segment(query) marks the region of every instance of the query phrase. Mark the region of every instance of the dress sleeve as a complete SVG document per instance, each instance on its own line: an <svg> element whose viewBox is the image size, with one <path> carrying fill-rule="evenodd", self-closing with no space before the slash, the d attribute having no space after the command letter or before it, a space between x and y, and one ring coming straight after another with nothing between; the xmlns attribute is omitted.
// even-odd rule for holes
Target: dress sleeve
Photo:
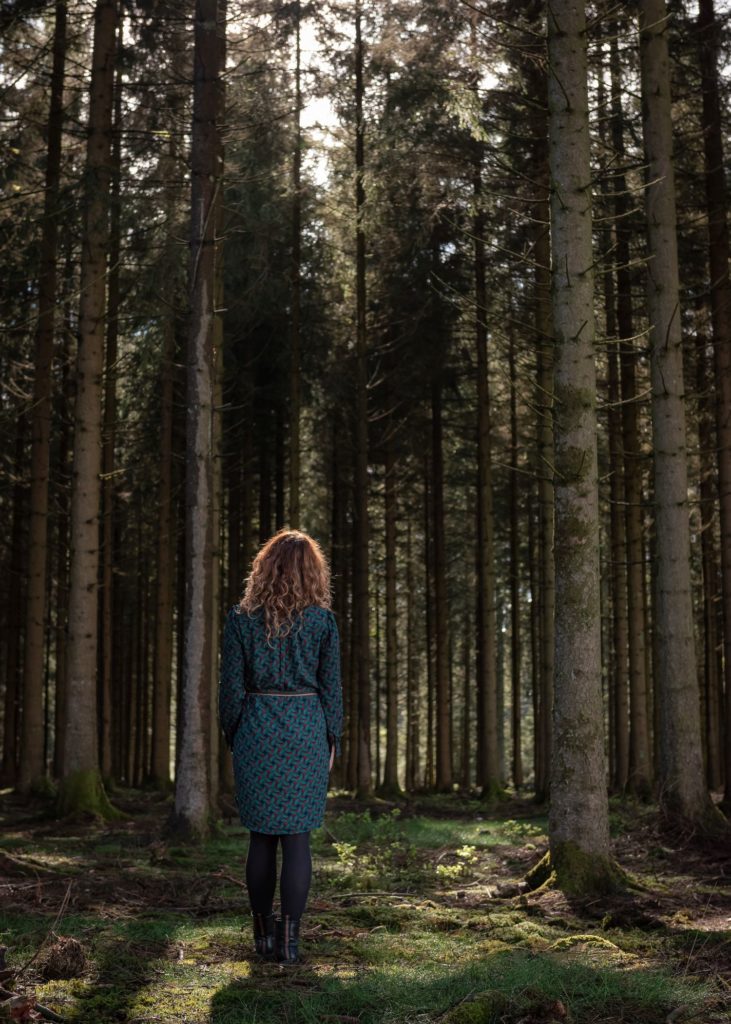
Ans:
<svg viewBox="0 0 731 1024"><path fill-rule="evenodd" d="M228 612L224 626L220 667L218 702L219 721L228 747L232 751L234 738L242 712L245 692L244 685L244 654L236 607Z"/></svg>
<svg viewBox="0 0 731 1024"><path fill-rule="evenodd" d="M317 675L321 701L325 715L329 746L334 746L337 757L341 752L341 737L343 729L343 698L342 691L339 634L336 620L333 612L328 609L326 628L321 639Z"/></svg>

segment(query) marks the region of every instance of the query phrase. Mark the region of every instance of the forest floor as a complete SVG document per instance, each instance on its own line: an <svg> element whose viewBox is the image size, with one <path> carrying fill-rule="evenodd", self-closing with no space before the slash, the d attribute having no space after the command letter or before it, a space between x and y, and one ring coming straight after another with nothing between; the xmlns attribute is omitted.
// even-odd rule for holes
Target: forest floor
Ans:
<svg viewBox="0 0 731 1024"><path fill-rule="evenodd" d="M546 818L527 801L508 801L492 814L478 801L456 795L358 804L343 794L330 797L325 826L313 834L314 878L300 939L302 963L294 968L259 962L254 958L243 870L247 834L233 818L202 848L170 845L161 838L170 800L141 791L120 791L113 800L130 817L109 825L92 821L72 825L44 817L42 804L26 809L7 792L0 794L0 941L8 947L0 984L17 992L31 994L66 1021L88 1024L277 1024L294 1022L440 1024L714 1024L731 1021L731 868L727 850L696 845L662 834L654 810L613 802L611 820L617 858L646 888L645 892L593 901L570 901L557 891L524 892L521 879L547 848Z"/></svg>

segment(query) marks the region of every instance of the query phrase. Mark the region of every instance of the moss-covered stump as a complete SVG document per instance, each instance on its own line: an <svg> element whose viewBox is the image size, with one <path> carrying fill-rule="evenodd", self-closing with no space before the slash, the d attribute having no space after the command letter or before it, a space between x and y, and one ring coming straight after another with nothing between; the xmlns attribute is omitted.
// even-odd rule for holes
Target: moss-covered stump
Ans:
<svg viewBox="0 0 731 1024"><path fill-rule="evenodd" d="M571 842L560 843L550 851L527 873L526 880L532 891L545 887L554 887L571 896L610 895L634 887L631 878L611 859L587 853Z"/></svg>
<svg viewBox="0 0 731 1024"><path fill-rule="evenodd" d="M98 770L92 769L73 772L63 778L59 785L55 811L59 817L70 818L88 813L107 821L124 819L126 815L112 805L108 797Z"/></svg>

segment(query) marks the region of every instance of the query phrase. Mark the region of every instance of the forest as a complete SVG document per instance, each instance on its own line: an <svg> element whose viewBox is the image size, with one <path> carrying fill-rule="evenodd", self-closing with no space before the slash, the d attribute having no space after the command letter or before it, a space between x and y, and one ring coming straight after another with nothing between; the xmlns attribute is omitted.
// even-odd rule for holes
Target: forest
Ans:
<svg viewBox="0 0 731 1024"><path fill-rule="evenodd" d="M675 1024L731 1021L731 286L728 220L731 165L731 3L727 0L318 0L4 0L0 12L0 1020L230 1022ZM237 821L232 761L217 718L221 634L261 545L284 527L308 532L327 553L340 641L346 731L330 779L326 824L314 837L307 962L286 977L251 961L241 930L246 834Z"/></svg>

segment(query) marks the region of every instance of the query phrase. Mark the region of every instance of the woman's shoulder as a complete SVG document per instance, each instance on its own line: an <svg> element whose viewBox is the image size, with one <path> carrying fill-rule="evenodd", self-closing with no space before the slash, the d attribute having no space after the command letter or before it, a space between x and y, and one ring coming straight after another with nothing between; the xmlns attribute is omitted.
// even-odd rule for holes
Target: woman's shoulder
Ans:
<svg viewBox="0 0 731 1024"><path fill-rule="evenodd" d="M301 612L303 627L308 633L314 633L319 636L331 629L334 622L334 616L332 610L324 606L316 604L312 604L304 607Z"/></svg>
<svg viewBox="0 0 731 1024"><path fill-rule="evenodd" d="M303 614L311 616L314 619L325 622L334 619L334 614L331 609L321 605L315 604L307 605L303 610Z"/></svg>
<svg viewBox="0 0 731 1024"><path fill-rule="evenodd" d="M227 614L227 619L237 624L242 624L253 618L257 618L261 609L255 609L252 613L243 608L239 602L230 608Z"/></svg>

